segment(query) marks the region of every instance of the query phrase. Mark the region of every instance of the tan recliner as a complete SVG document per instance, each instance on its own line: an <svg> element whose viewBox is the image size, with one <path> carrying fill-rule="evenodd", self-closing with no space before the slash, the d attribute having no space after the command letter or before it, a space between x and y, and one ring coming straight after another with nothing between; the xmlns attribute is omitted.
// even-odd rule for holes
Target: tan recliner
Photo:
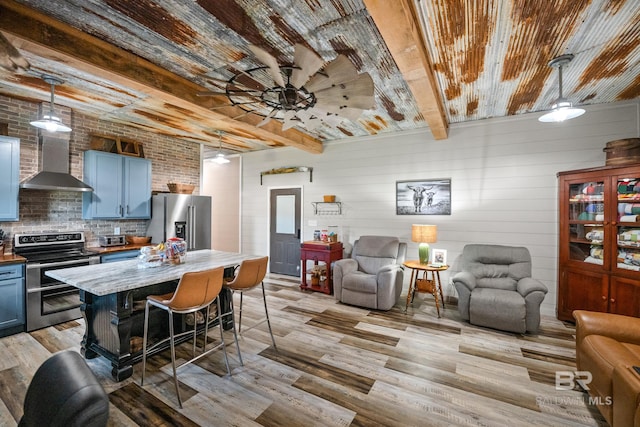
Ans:
<svg viewBox="0 0 640 427"><path fill-rule="evenodd" d="M633 426L640 427L640 374L634 371L633 366L640 366L640 318L605 313L577 310L573 314L576 321L576 360L577 370L589 372L593 378L587 385L589 395L607 421L612 427Z"/></svg>

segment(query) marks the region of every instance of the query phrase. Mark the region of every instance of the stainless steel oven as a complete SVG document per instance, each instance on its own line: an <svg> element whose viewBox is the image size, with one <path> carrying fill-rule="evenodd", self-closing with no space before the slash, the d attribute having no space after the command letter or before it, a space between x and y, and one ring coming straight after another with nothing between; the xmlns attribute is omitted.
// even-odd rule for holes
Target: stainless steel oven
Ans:
<svg viewBox="0 0 640 427"><path fill-rule="evenodd" d="M31 331L81 317L79 293L78 289L46 276L45 273L50 270L95 264L100 263L100 257L84 251L84 235L81 231L71 233L63 233L31 234L27 235L19 234L15 235L14 249L16 254L24 256L27 260L26 267L26 330Z"/></svg>

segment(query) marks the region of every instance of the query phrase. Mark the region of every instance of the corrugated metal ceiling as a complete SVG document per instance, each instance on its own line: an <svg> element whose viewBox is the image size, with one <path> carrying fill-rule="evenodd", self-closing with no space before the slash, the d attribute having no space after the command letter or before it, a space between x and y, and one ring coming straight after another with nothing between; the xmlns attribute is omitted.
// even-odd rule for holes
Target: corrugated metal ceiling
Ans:
<svg viewBox="0 0 640 427"><path fill-rule="evenodd" d="M0 72L0 94L34 100L48 100L48 88L37 76L45 72L62 78L66 83L55 90L57 103L107 120L124 123L217 147L217 129L226 130L223 147L233 153L287 145L289 140L312 145L314 139L321 141L427 127L427 122L409 86L381 35L390 32L379 30L366 5L380 4L387 0L166 0L162 1L142 0L4 0L0 6L0 29L32 65L29 73ZM582 105L640 98L640 0L414 0L397 0L397 8L414 9L419 20L426 25L422 34L433 69L426 71L435 77L442 107L448 124L546 110L558 96L557 72L547 65L553 57L572 52L576 57L564 70L564 96ZM196 98L191 95L199 90L219 90L218 79L227 80L237 72L261 65L247 48L251 43L271 52L281 64L291 63L296 42L305 45L328 62L343 53L359 71L371 74L375 85L376 109L365 111L357 121L345 121L337 126L322 125L314 131L282 132L276 126L255 130L250 127L262 118L229 119L242 111L215 108L225 104L224 98ZM40 45L57 42L53 29L59 22L123 50L129 57L128 64L112 58L113 68L78 66L94 58L104 62L110 52L90 51L81 43L43 55ZM44 30L25 17L31 8L49 17ZM136 56L166 70L172 79L137 66ZM184 83L188 93L183 96L175 82ZM28 7L27 11L13 12L15 5ZM76 53L84 56L77 62L68 59ZM129 84L138 77L146 84Z"/></svg>

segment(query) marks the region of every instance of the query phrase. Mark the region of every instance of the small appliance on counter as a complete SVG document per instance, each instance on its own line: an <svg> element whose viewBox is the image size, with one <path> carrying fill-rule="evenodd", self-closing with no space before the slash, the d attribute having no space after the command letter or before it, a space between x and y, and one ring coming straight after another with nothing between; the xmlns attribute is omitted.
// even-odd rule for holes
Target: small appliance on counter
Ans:
<svg viewBox="0 0 640 427"><path fill-rule="evenodd" d="M99 236L98 241L99 239L99 245L102 247L121 246L126 245L126 239L125 235L108 235L104 236Z"/></svg>

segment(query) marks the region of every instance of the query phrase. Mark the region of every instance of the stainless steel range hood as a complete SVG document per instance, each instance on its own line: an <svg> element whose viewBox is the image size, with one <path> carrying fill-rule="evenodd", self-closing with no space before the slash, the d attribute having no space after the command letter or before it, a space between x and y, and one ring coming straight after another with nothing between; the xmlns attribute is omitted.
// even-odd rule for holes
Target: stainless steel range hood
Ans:
<svg viewBox="0 0 640 427"><path fill-rule="evenodd" d="M43 190L76 191L92 191L94 189L73 176L69 172L69 138L64 136L59 137L55 136L45 135L41 132L40 140L41 150L39 150L39 160L43 170L27 179L20 184L20 188Z"/></svg>

